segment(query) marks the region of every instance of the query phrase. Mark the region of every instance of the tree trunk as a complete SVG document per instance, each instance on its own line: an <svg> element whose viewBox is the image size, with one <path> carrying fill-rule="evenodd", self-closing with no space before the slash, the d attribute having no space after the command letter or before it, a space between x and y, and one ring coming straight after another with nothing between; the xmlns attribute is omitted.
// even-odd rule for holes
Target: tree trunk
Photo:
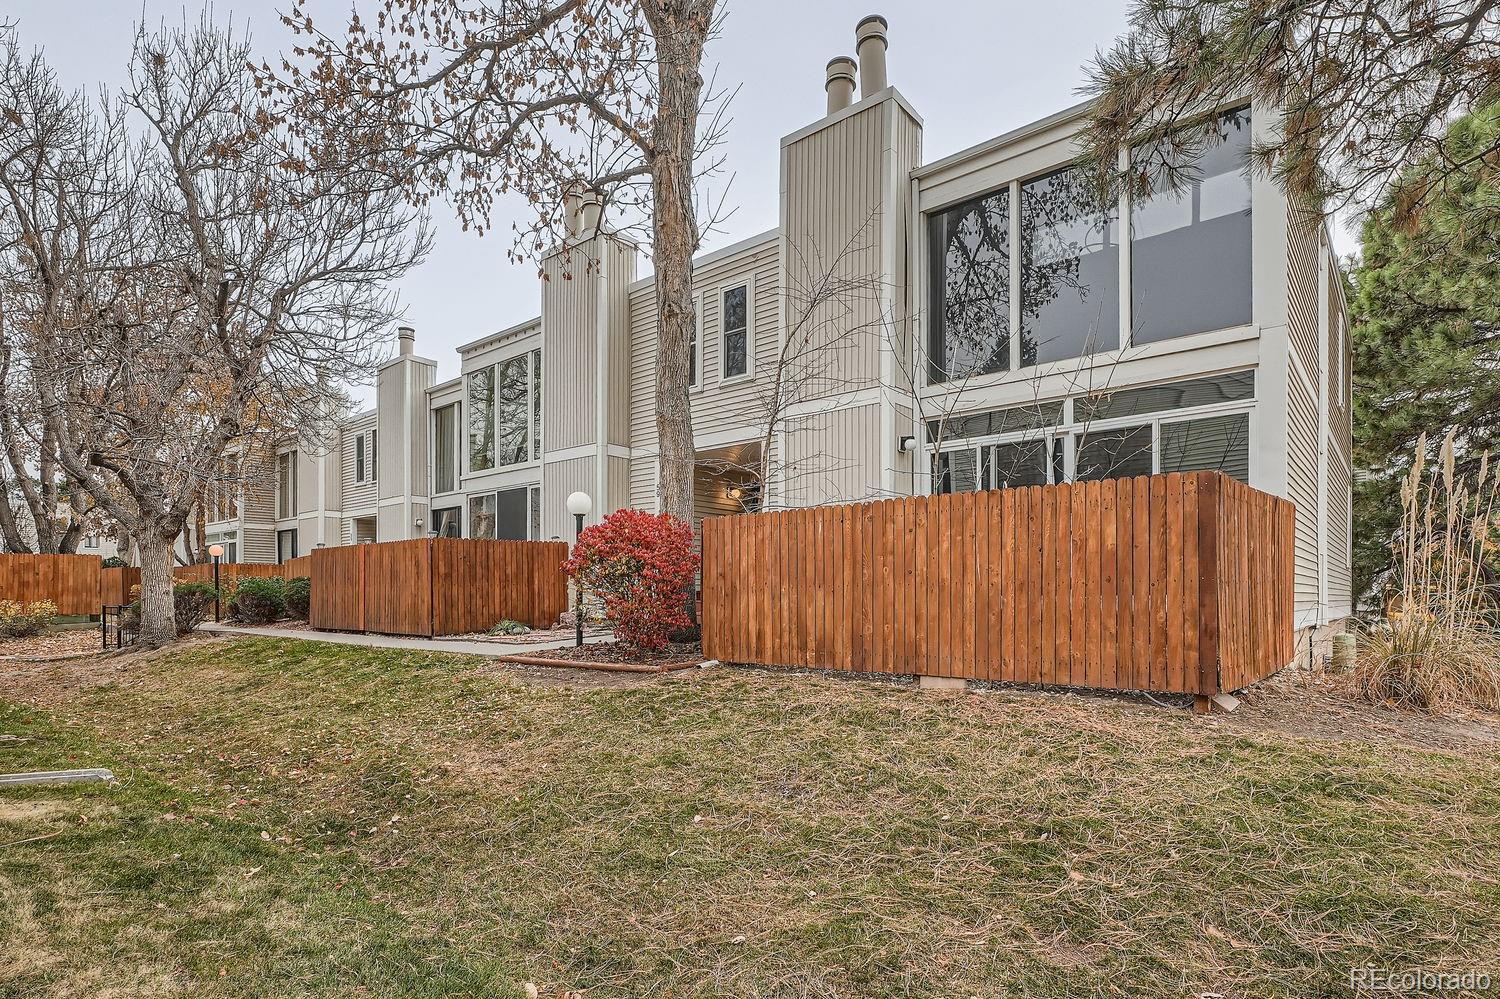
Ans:
<svg viewBox="0 0 1500 999"><path fill-rule="evenodd" d="M658 509L691 524L693 519L693 478L695 459L689 394L691 345L693 336L692 257L699 244L693 196L696 126L703 82L699 69L709 21L702 4L677 2L645 5L655 39L660 100L652 134L653 244L659 337L655 369L659 455Z"/></svg>
<svg viewBox="0 0 1500 999"><path fill-rule="evenodd" d="M659 450L658 509L691 525L693 521L695 453L689 393L692 344L695 321L692 292L692 258L699 244L693 196L696 131L703 81L699 67L715 3L701 0L681 0L643 5L655 38L660 98L652 134L653 244L659 335L655 373ZM688 619L697 624L695 587L690 585L684 595Z"/></svg>
<svg viewBox="0 0 1500 999"><path fill-rule="evenodd" d="M142 532L136 539L141 571L140 593L141 603L141 629L138 642L144 648L159 648L177 639L173 587L171 540L162 540L159 534Z"/></svg>

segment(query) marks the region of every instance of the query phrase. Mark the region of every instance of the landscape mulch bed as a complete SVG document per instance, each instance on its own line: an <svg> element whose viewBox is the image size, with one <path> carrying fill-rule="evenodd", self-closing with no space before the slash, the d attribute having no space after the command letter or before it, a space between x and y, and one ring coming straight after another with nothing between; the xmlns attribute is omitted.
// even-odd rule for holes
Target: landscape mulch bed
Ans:
<svg viewBox="0 0 1500 999"><path fill-rule="evenodd" d="M25 638L14 638L0 641L0 659L21 659L32 660L80 656L101 651L101 640L97 628L60 629Z"/></svg>
<svg viewBox="0 0 1500 999"><path fill-rule="evenodd" d="M639 650L618 642L609 642L541 651L533 655L518 655L502 657L502 661L530 664L634 672L663 672L694 667L703 661L701 646L697 643L672 644L657 653Z"/></svg>

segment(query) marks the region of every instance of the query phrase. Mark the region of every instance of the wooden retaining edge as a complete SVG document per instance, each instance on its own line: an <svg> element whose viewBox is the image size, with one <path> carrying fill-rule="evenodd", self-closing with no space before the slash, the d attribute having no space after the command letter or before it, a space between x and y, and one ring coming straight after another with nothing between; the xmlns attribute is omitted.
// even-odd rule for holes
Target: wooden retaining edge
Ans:
<svg viewBox="0 0 1500 999"><path fill-rule="evenodd" d="M589 669L612 672L645 673L661 673L698 667L704 660L665 664L657 666L631 663L610 663L554 658L537 655L508 655L497 657L497 661L540 666L581 669Z"/></svg>

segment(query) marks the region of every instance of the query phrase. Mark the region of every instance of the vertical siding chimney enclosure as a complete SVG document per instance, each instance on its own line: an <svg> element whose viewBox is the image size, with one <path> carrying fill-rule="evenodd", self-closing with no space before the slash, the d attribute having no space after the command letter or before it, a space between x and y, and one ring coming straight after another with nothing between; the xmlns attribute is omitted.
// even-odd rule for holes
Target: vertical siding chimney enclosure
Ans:
<svg viewBox="0 0 1500 999"><path fill-rule="evenodd" d="M826 78L825 87L827 98L826 114L832 114L853 104L856 65L853 58L846 56L838 56L828 62L826 69Z"/></svg>
<svg viewBox="0 0 1500 999"><path fill-rule="evenodd" d="M859 62L861 98L867 98L885 89L887 85L886 53L888 45L887 34L888 24L883 16L871 14L860 21L856 28L856 50Z"/></svg>
<svg viewBox="0 0 1500 999"><path fill-rule="evenodd" d="M399 353L404 356L414 354L414 344L415 332L413 327L407 326L402 326L398 328L398 335Z"/></svg>

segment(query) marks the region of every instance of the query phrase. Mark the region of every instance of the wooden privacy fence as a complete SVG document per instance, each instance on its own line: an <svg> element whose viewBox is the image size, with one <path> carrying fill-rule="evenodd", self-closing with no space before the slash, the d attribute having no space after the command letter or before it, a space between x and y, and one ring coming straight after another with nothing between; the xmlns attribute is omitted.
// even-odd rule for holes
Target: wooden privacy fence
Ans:
<svg viewBox="0 0 1500 999"><path fill-rule="evenodd" d="M49 600L57 606L59 615L67 616L99 614L101 579L101 560L98 556L42 554L0 554L0 599L27 602Z"/></svg>
<svg viewBox="0 0 1500 999"><path fill-rule="evenodd" d="M311 576L311 556L303 556L277 564L241 563L220 563L220 585L231 589L243 578L280 578L287 579ZM200 581L212 583L214 576L214 567L211 562L175 567L173 573L176 582Z"/></svg>
<svg viewBox="0 0 1500 999"><path fill-rule="evenodd" d="M1233 690L1273 673L1294 658L1293 509L1289 502L1254 490L1216 471L935 496L706 519L703 540L703 640L705 657L726 661L1204 695Z"/></svg>
<svg viewBox="0 0 1500 999"><path fill-rule="evenodd" d="M536 627L550 627L567 607L567 583L561 567L568 555L567 543L437 538L317 549L312 555L310 622L314 628L424 636L483 632L505 618Z"/></svg>

